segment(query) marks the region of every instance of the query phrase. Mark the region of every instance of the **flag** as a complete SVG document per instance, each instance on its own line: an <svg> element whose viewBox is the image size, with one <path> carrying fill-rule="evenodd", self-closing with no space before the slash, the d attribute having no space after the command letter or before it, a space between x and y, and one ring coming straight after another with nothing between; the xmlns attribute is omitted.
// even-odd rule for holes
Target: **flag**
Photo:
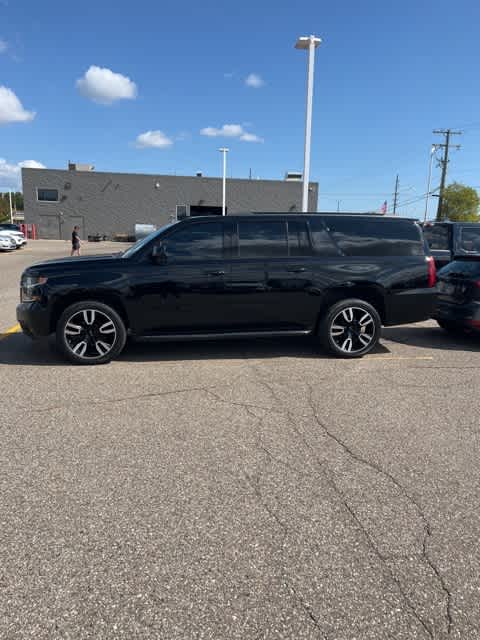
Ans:
<svg viewBox="0 0 480 640"><path fill-rule="evenodd" d="M387 201L385 200L380 210L381 214L386 214L387 212Z"/></svg>

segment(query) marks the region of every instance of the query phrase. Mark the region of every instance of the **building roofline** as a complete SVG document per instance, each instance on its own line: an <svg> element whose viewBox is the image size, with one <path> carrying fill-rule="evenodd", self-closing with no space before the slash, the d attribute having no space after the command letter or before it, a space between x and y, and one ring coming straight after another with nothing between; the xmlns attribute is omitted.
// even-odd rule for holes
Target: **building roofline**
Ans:
<svg viewBox="0 0 480 640"><path fill-rule="evenodd" d="M222 176L201 176L189 175L141 173L127 172L103 171L78 171L65 169L45 168L39 168L23 167L22 172L50 172L60 172L69 175L101 175L110 176L114 175L121 176L130 176L143 177L155 179L169 178L190 179L197 181L208 180L222 181ZM267 179L233 178L227 177L227 182L236 181L241 182L256 183L295 184L302 184L302 181L297 181L281 179ZM318 186L318 182L310 181L308 184Z"/></svg>

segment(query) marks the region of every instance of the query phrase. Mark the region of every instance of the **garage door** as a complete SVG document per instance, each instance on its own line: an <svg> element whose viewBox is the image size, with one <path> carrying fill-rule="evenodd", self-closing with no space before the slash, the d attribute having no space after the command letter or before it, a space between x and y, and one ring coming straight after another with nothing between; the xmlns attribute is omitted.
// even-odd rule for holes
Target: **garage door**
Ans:
<svg viewBox="0 0 480 640"><path fill-rule="evenodd" d="M38 232L38 237L45 239L60 239L60 229L59 216L55 214L40 214L40 220Z"/></svg>

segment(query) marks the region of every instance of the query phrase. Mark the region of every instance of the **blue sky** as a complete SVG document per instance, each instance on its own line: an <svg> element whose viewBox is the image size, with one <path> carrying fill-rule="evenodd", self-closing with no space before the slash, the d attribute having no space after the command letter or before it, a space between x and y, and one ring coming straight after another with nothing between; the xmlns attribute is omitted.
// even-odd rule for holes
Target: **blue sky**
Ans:
<svg viewBox="0 0 480 640"><path fill-rule="evenodd" d="M97 170L135 172L219 175L221 170L220 145L230 147L228 175L244 177L281 178L287 170L302 170L306 64L306 53L293 49L297 36L315 33L323 38L316 60L311 179L320 182L320 210L336 210L338 199L342 210L378 209L386 198L391 208L395 177L399 172L401 194L402 212L410 215L423 213L428 156L431 143L440 140L431 133L435 127L464 128L461 151L452 152L449 178L480 187L480 85L478 81L480 4L473 1L404 0L400 3L349 0L342 2L292 1L162 2L150 0L69 3L62 0L0 0L0 115L0 187L18 179L18 163L31 159L48 167L64 168L68 160L93 163ZM104 104L94 101L99 90L127 96ZM202 128L220 134L227 123L237 125L229 137L201 135ZM262 86L247 86L246 79L252 73L260 77ZM109 70L125 78L109 77L106 71L85 73L92 67ZM136 140L144 133L161 131L139 139L145 144L158 143L160 147L141 146ZM25 121L10 122L12 108L18 118ZM438 185L438 168L432 182Z"/></svg>

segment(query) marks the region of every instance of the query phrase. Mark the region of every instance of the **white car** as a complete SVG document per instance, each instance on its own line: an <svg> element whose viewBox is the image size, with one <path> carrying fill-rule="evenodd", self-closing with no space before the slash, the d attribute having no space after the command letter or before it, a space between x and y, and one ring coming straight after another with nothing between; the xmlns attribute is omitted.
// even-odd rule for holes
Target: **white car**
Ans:
<svg viewBox="0 0 480 640"><path fill-rule="evenodd" d="M12 236L4 236L0 235L0 251L9 251L14 250L18 247L16 242Z"/></svg>
<svg viewBox="0 0 480 640"><path fill-rule="evenodd" d="M20 248L27 244L27 240L25 238L24 234L20 231L16 231L8 229L8 230L4 229L0 229L0 237L6 237L13 238L14 242L15 242L16 248Z"/></svg>

